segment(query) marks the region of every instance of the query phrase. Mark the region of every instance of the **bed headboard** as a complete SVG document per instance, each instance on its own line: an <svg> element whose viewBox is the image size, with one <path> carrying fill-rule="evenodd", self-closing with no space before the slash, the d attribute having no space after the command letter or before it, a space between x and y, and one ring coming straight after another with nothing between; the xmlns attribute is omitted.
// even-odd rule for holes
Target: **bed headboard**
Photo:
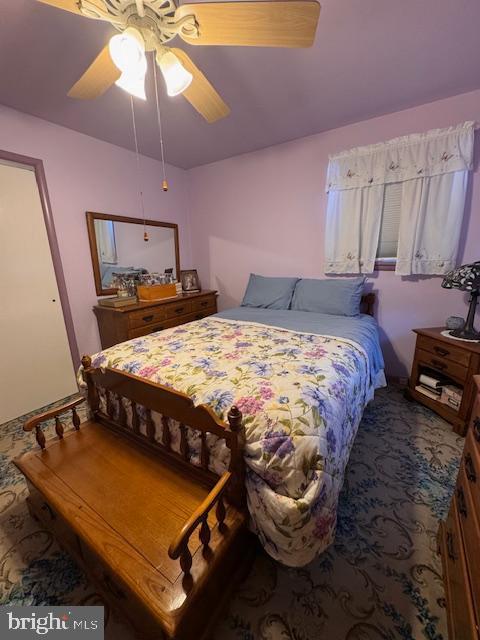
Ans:
<svg viewBox="0 0 480 640"><path fill-rule="evenodd" d="M360 304L360 308L361 312L369 315L373 317L374 315L374 305L376 298L375 293L370 292L362 296Z"/></svg>

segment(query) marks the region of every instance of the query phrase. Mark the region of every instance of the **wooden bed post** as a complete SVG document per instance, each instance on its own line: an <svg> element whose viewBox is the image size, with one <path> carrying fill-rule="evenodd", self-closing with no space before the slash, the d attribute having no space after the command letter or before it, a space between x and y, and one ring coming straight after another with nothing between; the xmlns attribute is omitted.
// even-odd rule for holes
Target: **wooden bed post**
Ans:
<svg viewBox="0 0 480 640"><path fill-rule="evenodd" d="M237 406L232 406L227 416L230 429L236 437L232 440L231 453L230 470L232 473L232 482L229 489L228 498L231 503L238 507L244 507L246 499L245 478L244 448L245 444L245 435L242 423L242 413Z"/></svg>
<svg viewBox="0 0 480 640"><path fill-rule="evenodd" d="M99 398L97 390L95 385L90 375L91 371L93 371L91 357L87 355L83 355L81 362L83 367L83 377L84 381L87 385L87 391L88 403L91 411L95 417L99 409Z"/></svg>

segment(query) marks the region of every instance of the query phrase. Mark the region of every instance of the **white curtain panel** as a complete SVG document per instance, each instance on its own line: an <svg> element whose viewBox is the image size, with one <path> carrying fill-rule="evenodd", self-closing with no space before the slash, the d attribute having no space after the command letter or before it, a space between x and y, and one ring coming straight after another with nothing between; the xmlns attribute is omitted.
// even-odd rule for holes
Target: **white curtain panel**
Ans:
<svg viewBox="0 0 480 640"><path fill-rule="evenodd" d="M325 241L325 273L371 273L374 269L382 213L384 184L402 182L402 189L398 257L396 272L401 275L422 274L444 274L455 265L465 204L468 171L473 167L474 122L467 122L459 126L396 138L387 142L342 152L329 158L326 189L328 194Z"/></svg>
<svg viewBox="0 0 480 640"><path fill-rule="evenodd" d="M379 236L384 193L384 184L375 186L344 190L336 190L329 193L326 216L325 239L325 272L338 274L369 273L373 272Z"/></svg>
<svg viewBox="0 0 480 640"><path fill-rule="evenodd" d="M458 171L425 178L406 181L402 186L402 194L397 258L395 272L399 275L428 274L444 274L455 268L468 182L468 171Z"/></svg>

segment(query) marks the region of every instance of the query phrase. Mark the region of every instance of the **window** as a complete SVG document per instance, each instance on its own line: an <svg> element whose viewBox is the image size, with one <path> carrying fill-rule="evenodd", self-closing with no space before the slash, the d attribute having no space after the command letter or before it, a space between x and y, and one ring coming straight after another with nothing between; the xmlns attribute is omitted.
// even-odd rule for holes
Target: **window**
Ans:
<svg viewBox="0 0 480 640"><path fill-rule="evenodd" d="M118 264L116 245L114 224L113 221L96 219L95 222L95 229L98 240L98 250L100 262L106 264Z"/></svg>
<svg viewBox="0 0 480 640"><path fill-rule="evenodd" d="M402 183L399 182L395 183L390 183L385 185L381 225L377 250L375 267L378 269L386 268L395 265L397 256L402 190Z"/></svg>

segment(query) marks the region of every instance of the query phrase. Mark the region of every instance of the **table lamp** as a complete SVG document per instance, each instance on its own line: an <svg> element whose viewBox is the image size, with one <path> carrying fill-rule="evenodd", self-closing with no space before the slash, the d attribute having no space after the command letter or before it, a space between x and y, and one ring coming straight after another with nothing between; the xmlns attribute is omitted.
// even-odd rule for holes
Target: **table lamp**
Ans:
<svg viewBox="0 0 480 640"><path fill-rule="evenodd" d="M480 260L473 263L461 266L447 273L442 282L442 287L448 289L456 288L462 291L466 291L470 292L470 304L467 319L464 326L459 329L455 329L449 333L452 337L461 338L467 340L480 340L480 332L475 330L473 326L480 288Z"/></svg>

